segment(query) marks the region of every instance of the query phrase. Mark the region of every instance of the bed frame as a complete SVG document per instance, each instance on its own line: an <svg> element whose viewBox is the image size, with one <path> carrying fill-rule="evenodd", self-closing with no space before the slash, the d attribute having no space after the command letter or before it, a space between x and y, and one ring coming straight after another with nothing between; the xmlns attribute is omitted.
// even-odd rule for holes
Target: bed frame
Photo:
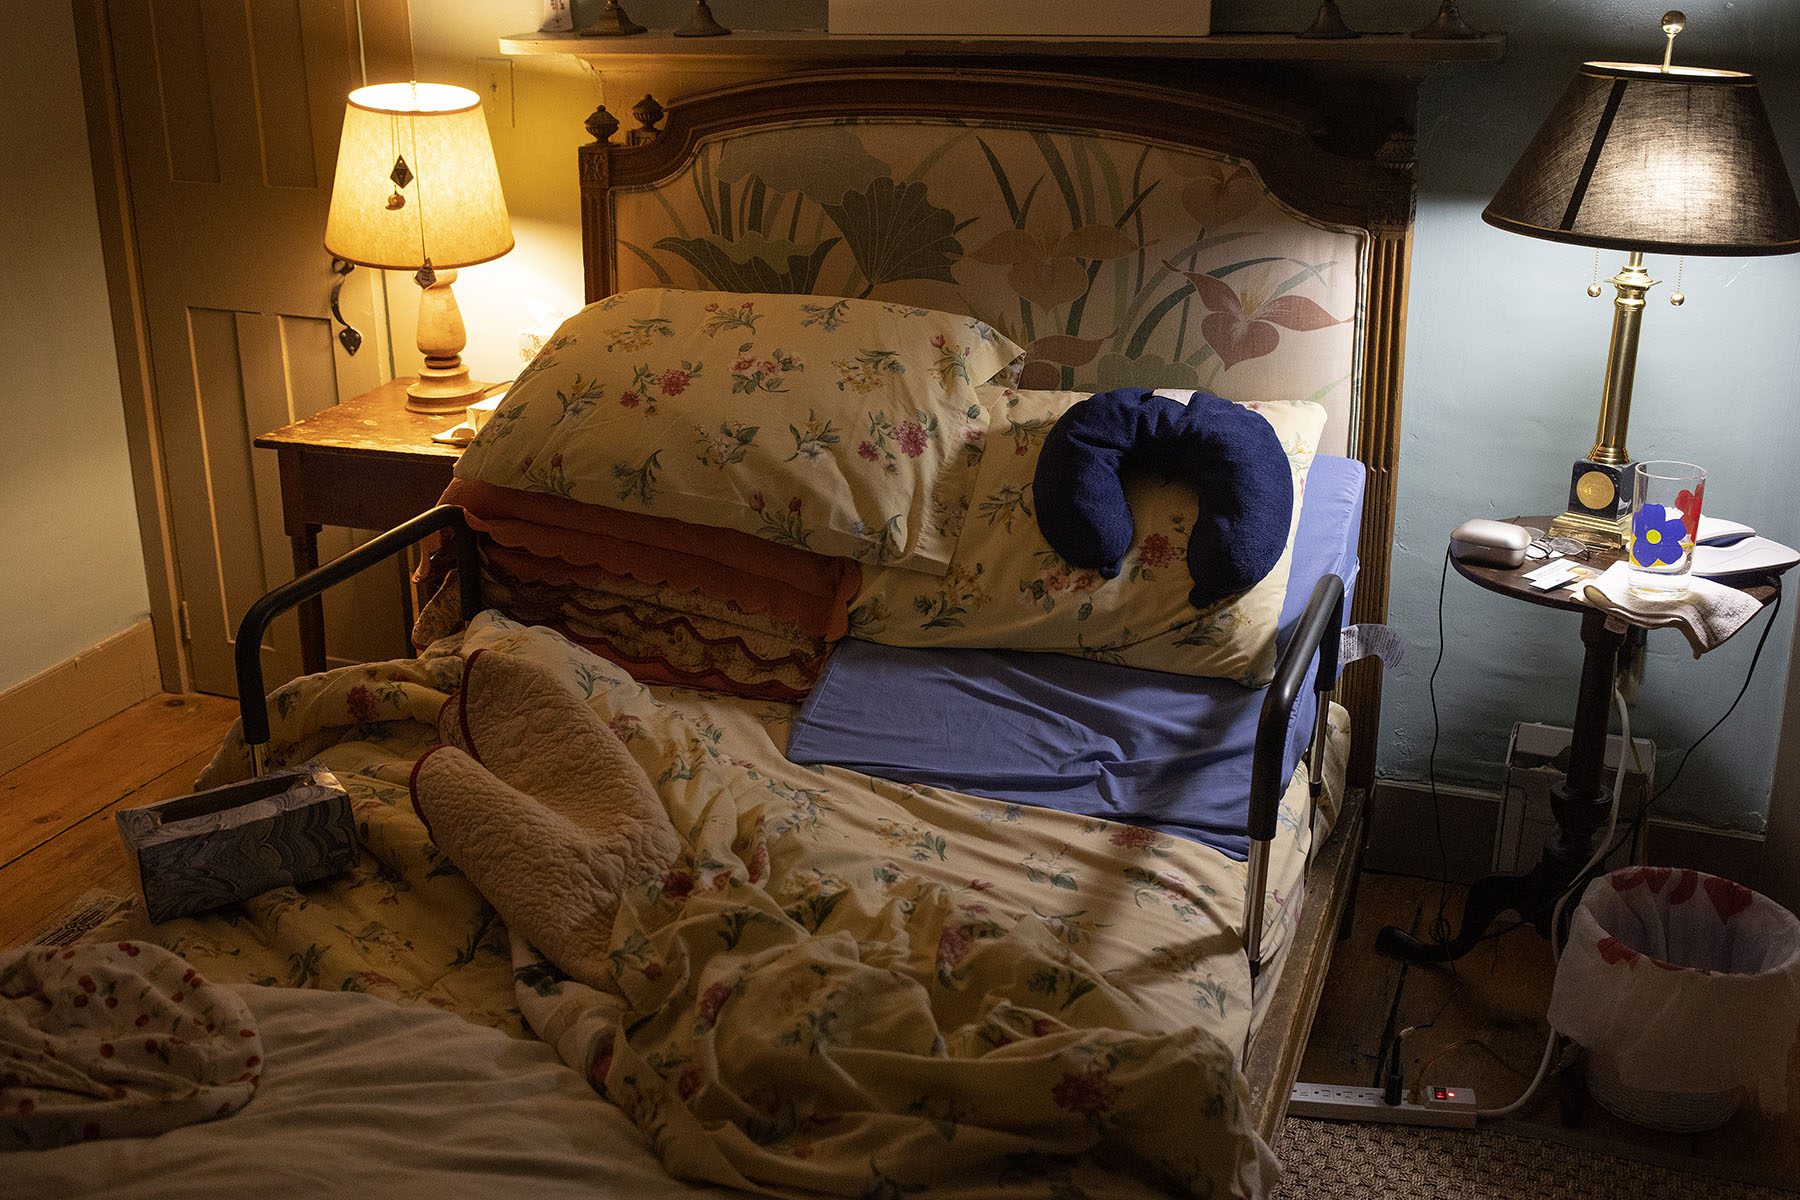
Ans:
<svg viewBox="0 0 1800 1200"><path fill-rule="evenodd" d="M1252 164L1273 196L1305 217L1366 232L1369 248L1358 309L1361 316L1359 372L1348 451L1368 468L1359 548L1360 567L1351 614L1353 623L1385 620L1394 522L1407 287L1415 197L1414 148L1408 99L1397 104L1381 80L1335 86L1336 99L1361 127L1332 131L1335 144L1378 146L1372 153L1353 154L1325 148L1326 127L1319 113L1290 99L1243 87L1169 86L1087 74L943 67L849 69L792 74L727 86L683 97L667 108L647 95L630 110L637 127L621 135L619 121L602 106L585 123L594 140L578 149L585 296L590 303L613 294L621 272L613 216L615 194L666 180L691 162L707 140L755 129L845 116L1018 122L1077 133L1104 132L1228 155ZM1366 790L1373 782L1382 684L1377 664L1367 660L1348 669L1336 697L1354 718L1349 782Z"/></svg>
<svg viewBox="0 0 1800 1200"><path fill-rule="evenodd" d="M594 141L578 149L586 299L591 303L616 291L620 251L614 227L615 193L667 180L688 165L708 140L762 127L842 116L1011 121L1075 133L1103 131L1230 155L1253 165L1272 195L1307 218L1364 230L1369 241L1359 305L1361 358L1348 450L1368 468L1352 621L1381 622L1386 615L1395 500L1407 287L1415 197L1410 91L1396 104L1387 80L1339 80L1328 83L1339 122L1326 149L1327 126L1314 110L1256 87L1174 86L1090 74L946 67L856 68L766 78L685 97L667 108L647 95L631 109L637 126L617 141L621 123L602 106L586 122ZM1247 1050L1245 1063L1260 1133L1272 1142L1283 1119L1327 974L1333 945L1349 927L1367 827L1366 804L1374 776L1381 684L1378 663L1369 660L1337 673L1335 637L1326 656L1320 622L1341 615L1342 583L1330 577L1338 593L1315 595L1265 702L1251 806L1252 878L1263 863L1279 797L1280 740L1315 647L1320 655L1321 708L1331 685L1351 715L1353 740L1343 812L1309 870L1305 902L1262 1023ZM1245 940L1257 969L1262 889L1251 885ZM1289 77L1276 82L1290 94L1307 86ZM1317 764L1322 746L1314 744L1308 763ZM1342 153L1358 144L1374 151Z"/></svg>
<svg viewBox="0 0 1800 1200"><path fill-rule="evenodd" d="M1164 86L1084 75L930 67L859 69L784 76L704 92L665 108L648 96L632 109L639 126L618 143L619 122L601 107L585 122L595 141L579 149L585 288L590 303L613 293L619 250L612 233L613 191L667 179L687 164L707 139L736 131L854 114L963 121L1012 120L1069 132L1105 131L1227 154L1255 165L1270 193L1304 216L1365 231L1369 249L1359 298L1361 359L1350 448L1368 470L1352 621L1379 621L1385 617L1394 505L1406 291L1414 194L1411 136L1404 128L1375 140L1381 149L1358 157L1322 148L1323 126L1303 107L1256 92ZM1320 659L1314 701L1322 708L1333 695L1351 712L1354 733L1347 792L1333 834L1316 852L1306 880L1307 898L1295 927L1261 1025L1244 1056L1259 1132L1271 1142L1279 1130L1328 970L1333 944L1348 927L1367 825L1366 799L1373 772L1380 690L1378 663L1361 663L1339 675L1335 631L1342 625L1343 581L1328 575L1317 587L1268 693L1258 734L1249 833L1267 849L1284 785L1279 766L1287 722L1315 654ZM449 535L455 547L465 614L481 607L475 541L458 508L433 509L261 598L245 615L237 640L237 668L244 734L258 772L269 731L258 647L276 615L423 538ZM1245 941L1257 970L1263 888L1252 886ZM1314 798L1319 793L1323 719L1307 757Z"/></svg>

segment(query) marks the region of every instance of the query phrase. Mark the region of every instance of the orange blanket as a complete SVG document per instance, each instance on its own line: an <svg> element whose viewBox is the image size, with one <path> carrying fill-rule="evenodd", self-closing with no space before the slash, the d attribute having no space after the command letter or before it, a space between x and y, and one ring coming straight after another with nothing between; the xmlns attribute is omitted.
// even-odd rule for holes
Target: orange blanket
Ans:
<svg viewBox="0 0 1800 1200"><path fill-rule="evenodd" d="M464 507L471 525L486 536L484 587L519 619L548 624L572 640L629 667L639 680L691 686L766 699L798 700L809 691L833 642L847 631L849 601L860 585L860 571L853 561L828 558L731 530L715 529L457 478L441 500Z"/></svg>

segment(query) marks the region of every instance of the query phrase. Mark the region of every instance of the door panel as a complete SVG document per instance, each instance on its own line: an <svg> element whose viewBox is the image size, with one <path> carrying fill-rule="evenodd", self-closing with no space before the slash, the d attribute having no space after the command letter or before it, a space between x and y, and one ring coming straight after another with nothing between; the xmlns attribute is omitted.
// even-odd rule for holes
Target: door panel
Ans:
<svg viewBox="0 0 1800 1200"><path fill-rule="evenodd" d="M368 339L356 358L345 355L334 338L327 305L333 277L322 239L345 93L361 83L365 48L373 61L391 63L405 56L404 47L362 45L357 0L112 0L109 12L158 420L163 443L178 577L189 620L189 653L196 687L229 695L235 690L232 660L235 625L254 598L292 575L274 452L250 448L252 438L381 383L384 338L375 272L355 271L344 284L341 307ZM390 657L403 651L398 564L327 597L328 642L335 662ZM271 630L263 661L271 685L298 672L298 625L290 615ZM363 0L363 8L381 10L368 24L390 40L405 30L403 0ZM360 538L330 529L319 537L322 558L341 553Z"/></svg>

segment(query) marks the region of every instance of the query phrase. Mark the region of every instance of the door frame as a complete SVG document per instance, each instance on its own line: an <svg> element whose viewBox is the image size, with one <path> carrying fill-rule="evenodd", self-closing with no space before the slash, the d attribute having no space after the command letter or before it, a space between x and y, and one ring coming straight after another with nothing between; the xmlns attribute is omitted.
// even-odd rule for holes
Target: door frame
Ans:
<svg viewBox="0 0 1800 1200"><path fill-rule="evenodd" d="M150 371L149 344L125 156L125 145L106 0L71 0L110 311L123 405L125 428L159 671L164 691L189 692L191 676L186 642L179 628L180 597L162 447Z"/></svg>
<svg viewBox="0 0 1800 1200"><path fill-rule="evenodd" d="M158 666L164 691L190 692L193 679L188 646L180 618L182 601L172 523L171 503L151 367L149 336L134 221L108 0L71 0L77 52L128 449ZM414 74L408 0L345 0L362 42L364 79L405 79ZM371 343L385 343L386 314L377 303L378 336ZM405 48L403 53L370 53L369 45ZM370 347L385 356L391 371L391 346L379 344Z"/></svg>

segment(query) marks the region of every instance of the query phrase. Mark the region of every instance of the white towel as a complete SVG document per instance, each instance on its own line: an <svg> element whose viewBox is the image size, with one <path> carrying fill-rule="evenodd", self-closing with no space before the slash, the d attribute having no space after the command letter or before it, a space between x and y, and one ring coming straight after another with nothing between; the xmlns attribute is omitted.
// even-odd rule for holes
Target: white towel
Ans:
<svg viewBox="0 0 1800 1200"><path fill-rule="evenodd" d="M1664 599L1644 597L1630 592L1628 565L1621 560L1584 587L1584 600L1600 609L1617 614L1629 622L1646 627L1675 627L1688 639L1696 658L1727 641L1760 610L1761 604L1745 592L1704 578L1690 577L1686 593Z"/></svg>

